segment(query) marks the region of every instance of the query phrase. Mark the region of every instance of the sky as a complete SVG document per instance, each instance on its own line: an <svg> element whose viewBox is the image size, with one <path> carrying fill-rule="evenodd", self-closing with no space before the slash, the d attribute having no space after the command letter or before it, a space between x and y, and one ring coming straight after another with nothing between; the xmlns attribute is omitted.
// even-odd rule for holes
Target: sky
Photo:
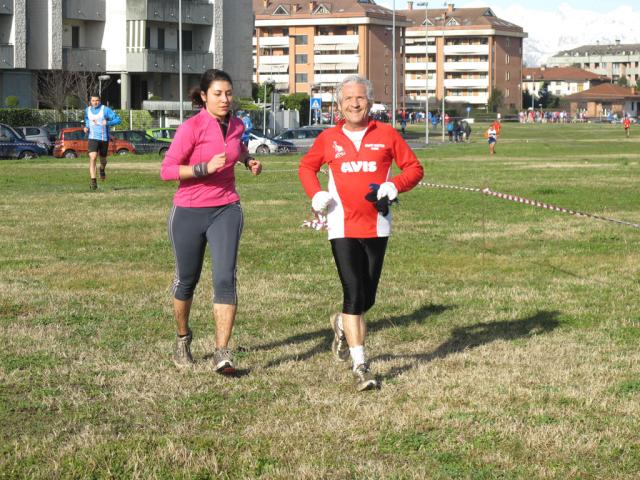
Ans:
<svg viewBox="0 0 640 480"><path fill-rule="evenodd" d="M545 64L548 58L560 51L588 44L603 43L614 43L617 39L624 43L640 43L640 0L498 0L463 0L457 1L429 0L429 8L442 8L445 3L453 3L457 7L471 7L490 6L498 17L521 26L528 35L524 42L524 61L527 66L536 66ZM407 0L395 0L395 9L407 9ZM391 8L394 0L376 0L377 4ZM424 8L416 5L422 0L414 0L414 8Z"/></svg>
<svg viewBox="0 0 640 480"><path fill-rule="evenodd" d="M558 6L559 2L556 0L536 0L535 2L520 0L490 0L482 2L474 1L458 1L452 0L448 2L436 1L431 0L429 3L430 8L440 8L445 3L453 3L458 7L483 6L489 6L493 8L501 8L505 9L511 6L518 5L524 7L530 7L535 6L535 9L553 11ZM572 7L604 13L621 6L630 6L635 3L637 4L637 0L584 0L576 1L566 0L561 3L567 4ZM396 9L406 9L407 0L395 0ZM391 8L394 0L376 0L376 3ZM414 5L420 0L415 0Z"/></svg>

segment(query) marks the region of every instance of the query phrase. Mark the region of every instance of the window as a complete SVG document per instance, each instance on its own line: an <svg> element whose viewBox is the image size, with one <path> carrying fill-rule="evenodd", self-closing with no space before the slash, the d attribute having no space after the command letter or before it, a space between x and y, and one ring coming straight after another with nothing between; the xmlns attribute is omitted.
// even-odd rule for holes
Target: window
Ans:
<svg viewBox="0 0 640 480"><path fill-rule="evenodd" d="M150 27L147 27L145 31L145 49L149 50L151 48L150 41L151 34L150 31Z"/></svg>
<svg viewBox="0 0 640 480"><path fill-rule="evenodd" d="M509 54L506 54L505 57L505 62L506 64L510 64L510 58Z"/></svg>
<svg viewBox="0 0 640 480"><path fill-rule="evenodd" d="M510 89L506 88L508 89L505 89L505 97L510 97Z"/></svg>
<svg viewBox="0 0 640 480"><path fill-rule="evenodd" d="M505 73L505 79L506 81L510 81L510 72L508 71L506 72Z"/></svg>
<svg viewBox="0 0 640 480"><path fill-rule="evenodd" d="M165 32L164 28L158 28L158 32L157 49L160 50L164 50L165 46Z"/></svg>
<svg viewBox="0 0 640 480"><path fill-rule="evenodd" d="M284 6L280 5L279 5L273 13L273 15L289 15L289 13Z"/></svg>
<svg viewBox="0 0 640 480"><path fill-rule="evenodd" d="M511 46L511 40L508 36L506 39L506 46L509 47Z"/></svg>
<svg viewBox="0 0 640 480"><path fill-rule="evenodd" d="M32 127L27 127L26 130L26 135L38 135L40 134L40 130L38 128Z"/></svg>
<svg viewBox="0 0 640 480"><path fill-rule="evenodd" d="M446 22L446 26L457 26L461 24L455 19L455 18L451 18Z"/></svg>
<svg viewBox="0 0 640 480"><path fill-rule="evenodd" d="M316 8L316 10L312 13L316 15L321 14L328 14L330 13L326 6L325 5L321 5Z"/></svg>
<svg viewBox="0 0 640 480"><path fill-rule="evenodd" d="M307 64L308 62L308 55L306 54L296 54L295 57L295 63L298 64Z"/></svg>
<svg viewBox="0 0 640 480"><path fill-rule="evenodd" d="M191 51L193 48L193 32L189 30L183 30L182 33L182 49L185 51Z"/></svg>
<svg viewBox="0 0 640 480"><path fill-rule="evenodd" d="M296 46L297 45L307 45L308 43L308 39L307 35L295 35L294 37Z"/></svg>
<svg viewBox="0 0 640 480"><path fill-rule="evenodd" d="M79 48L80 46L80 30L79 26L72 26L72 48Z"/></svg>
<svg viewBox="0 0 640 480"><path fill-rule="evenodd" d="M308 77L306 73L300 73L295 75L295 79L296 83L305 83L308 81Z"/></svg>
<svg viewBox="0 0 640 480"><path fill-rule="evenodd" d="M1 126L0 127L0 141L7 142L12 141L15 137L13 133L7 127Z"/></svg>

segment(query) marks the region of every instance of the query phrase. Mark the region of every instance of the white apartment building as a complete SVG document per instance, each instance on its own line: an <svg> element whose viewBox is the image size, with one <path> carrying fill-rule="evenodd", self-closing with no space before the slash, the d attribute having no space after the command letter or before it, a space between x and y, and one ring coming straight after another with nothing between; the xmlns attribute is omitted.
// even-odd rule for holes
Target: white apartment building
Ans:
<svg viewBox="0 0 640 480"><path fill-rule="evenodd" d="M0 66L0 99L15 93L20 97L22 106L35 106L32 91L37 81L37 72L44 70L69 70L109 76L102 99L119 108L140 108L143 101L153 97L176 102L179 98L179 75L178 32L179 0L0 0L0 6L14 3L7 14L0 10L0 60L13 55L13 65L5 70ZM251 96L251 41L253 30L253 12L251 0L182 0L182 65L184 98L191 87L199 84L200 75L208 68L222 68L232 75L236 96ZM21 85L16 85L18 77L22 79ZM10 26L9 34L5 34L6 26ZM19 64L17 58L26 60Z"/></svg>
<svg viewBox="0 0 640 480"><path fill-rule="evenodd" d="M597 45L586 45L568 50L562 51L549 58L547 63L547 67L559 67L574 66L600 75L607 76L617 83L622 76L626 77L629 86L635 86L640 78L640 44L621 44L618 40L615 44Z"/></svg>

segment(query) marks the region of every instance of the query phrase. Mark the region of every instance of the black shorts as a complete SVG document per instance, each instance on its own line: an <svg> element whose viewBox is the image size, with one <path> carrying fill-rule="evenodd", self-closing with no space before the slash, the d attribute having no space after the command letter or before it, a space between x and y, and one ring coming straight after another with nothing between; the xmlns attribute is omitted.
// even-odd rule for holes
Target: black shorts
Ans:
<svg viewBox="0 0 640 480"><path fill-rule="evenodd" d="M88 153L96 152L102 157L106 157L108 152L108 141L105 141L93 139L88 139Z"/></svg>

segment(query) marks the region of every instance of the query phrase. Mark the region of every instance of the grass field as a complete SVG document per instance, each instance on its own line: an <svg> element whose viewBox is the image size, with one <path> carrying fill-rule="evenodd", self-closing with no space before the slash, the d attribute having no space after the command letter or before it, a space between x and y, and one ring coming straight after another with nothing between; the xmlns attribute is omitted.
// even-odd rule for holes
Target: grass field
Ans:
<svg viewBox="0 0 640 480"><path fill-rule="evenodd" d="M196 294L192 316L196 368L178 373L170 360L174 331L169 290L174 266L165 224L175 185L159 181L159 161L152 157L118 157L110 161L108 182L96 193L89 193L86 160L0 161L0 478L124 478L415 479L638 479L640 464L640 230L538 209L473 193L419 188L400 197L377 303L368 316L368 354L383 386L380 391L355 394L347 366L335 364L329 352L331 335L328 318L341 304L341 292L325 234L299 228L310 208L297 179L297 156L264 158L264 174L255 179L239 168L236 175L246 217L239 264L239 312L232 342L243 376L231 380L214 374L207 356L213 349L209 263ZM579 210L640 223L640 131L627 141L620 126L505 125L494 158L475 127L472 144L435 146L419 152L429 182L494 189Z"/></svg>

